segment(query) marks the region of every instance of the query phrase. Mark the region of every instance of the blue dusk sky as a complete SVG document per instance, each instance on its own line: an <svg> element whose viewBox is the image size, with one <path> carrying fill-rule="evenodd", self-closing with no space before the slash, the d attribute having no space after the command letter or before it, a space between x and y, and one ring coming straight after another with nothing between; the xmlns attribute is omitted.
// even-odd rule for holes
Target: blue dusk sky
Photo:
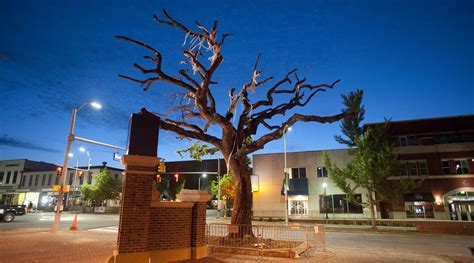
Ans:
<svg viewBox="0 0 474 263"><path fill-rule="evenodd" d="M175 18L191 27L196 19L209 28L214 20L218 20L220 33L232 33L223 49L224 61L214 78L219 82L213 89L220 110L227 108L229 87L239 88L249 80L253 64L258 53L262 53L260 67L264 69L264 76L274 76L276 81L294 67L312 83L328 83L341 78L335 89L319 95L301 112L305 114L337 114L342 108L340 96L356 89L365 90L366 122L379 122L387 118L398 120L474 114L474 1L394 1L388 0L362 1L116 1L23 1L2 0L0 6L0 159L28 159L59 164L63 161L71 109L90 99L100 101L104 107L99 112L87 106L79 112L76 125L76 135L121 146L126 144L129 115L145 106L149 111L164 112L168 106L173 89L166 85L154 85L146 93L136 84L117 77L119 73L142 77L132 66L134 62L145 64L146 50L115 39L115 35L126 35L150 44L162 52L164 59L163 68L172 75L183 67L179 50L184 40L183 31L153 23L152 14L162 17L161 11L164 7ZM339 123L329 124L304 123L296 125L288 136L288 151L342 148L332 137L339 132ZM176 150L189 146L191 141L179 141L173 133L161 131L159 145L159 155L167 160L179 160ZM106 160L110 165L120 167L119 163L112 160L114 150L74 142L72 148L82 165L86 164L85 157L78 152L78 146L88 146L95 166ZM268 144L260 153L282 151L282 139ZM264 96L265 88L261 86L253 96L257 98ZM285 119L279 116L272 121L278 123Z"/></svg>

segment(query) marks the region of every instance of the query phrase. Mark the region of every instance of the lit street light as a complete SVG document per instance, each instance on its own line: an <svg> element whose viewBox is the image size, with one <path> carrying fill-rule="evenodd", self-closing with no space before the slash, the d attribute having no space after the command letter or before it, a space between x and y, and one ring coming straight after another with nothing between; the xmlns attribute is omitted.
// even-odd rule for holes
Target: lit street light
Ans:
<svg viewBox="0 0 474 263"><path fill-rule="evenodd" d="M69 156L71 144L74 139L74 129L76 116L78 111L79 111L84 107L89 104L94 108L99 109L102 107L99 103L90 101L88 101L80 106L72 108L72 113L66 148L64 162L63 167L63 171L64 171L60 177L60 183L59 181L60 189L57 201L54 221L53 224L53 230L59 230L60 226L61 207L63 206L63 197L64 195L63 190L65 178L67 174Z"/></svg>
<svg viewBox="0 0 474 263"><path fill-rule="evenodd" d="M286 132L292 130L292 127L285 124L284 128L283 129L284 152L284 185L285 205L285 222L288 226L289 219L288 218L289 211L288 210L288 180L289 180L288 176L289 174L287 170L287 164L286 137Z"/></svg>
<svg viewBox="0 0 474 263"><path fill-rule="evenodd" d="M325 182L323 182L322 186L324 189L324 199L325 205L326 219L328 219L328 204L327 200L328 201L326 193L327 183Z"/></svg>
<svg viewBox="0 0 474 263"><path fill-rule="evenodd" d="M200 176L198 181L199 183L198 189L200 190L201 189L201 185L200 180L201 182L201 177L204 178L208 177L207 176L207 174L202 174L202 176Z"/></svg>

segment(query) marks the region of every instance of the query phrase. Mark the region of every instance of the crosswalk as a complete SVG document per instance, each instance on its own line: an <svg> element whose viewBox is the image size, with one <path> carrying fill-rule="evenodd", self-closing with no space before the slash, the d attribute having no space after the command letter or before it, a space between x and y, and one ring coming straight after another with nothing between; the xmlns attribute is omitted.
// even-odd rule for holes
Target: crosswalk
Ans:
<svg viewBox="0 0 474 263"><path fill-rule="evenodd" d="M118 226L108 226L110 227L106 227L90 229L87 231L98 232L102 232L117 233L118 231Z"/></svg>

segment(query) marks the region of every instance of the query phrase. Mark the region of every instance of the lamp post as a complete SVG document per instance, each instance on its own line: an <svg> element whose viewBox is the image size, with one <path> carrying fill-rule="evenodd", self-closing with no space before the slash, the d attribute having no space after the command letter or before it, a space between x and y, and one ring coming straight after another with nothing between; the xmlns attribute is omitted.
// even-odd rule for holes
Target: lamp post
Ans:
<svg viewBox="0 0 474 263"><path fill-rule="evenodd" d="M101 109L102 106L96 102L88 101L78 107L74 107L72 110L72 114L71 118L69 131L68 135L66 148L62 172L59 183L60 187L60 191L59 191L55 214L53 225L53 230L60 230L60 224L61 208L63 204L63 197L64 195L63 190L65 178L68 171L68 167L69 155L71 144L74 139L74 129L76 116L78 111L79 111L88 104L97 109Z"/></svg>
<svg viewBox="0 0 474 263"><path fill-rule="evenodd" d="M327 196L326 192L327 184L326 182L323 182L322 186L324 190L324 199L325 205L326 219L328 219L328 203Z"/></svg>
<svg viewBox="0 0 474 263"><path fill-rule="evenodd" d="M220 181L221 169L220 164L220 160L218 156L217 161L217 173L218 180L217 184L218 184L217 203L217 218L220 218L220 208L219 210L220 202L221 190Z"/></svg>
<svg viewBox="0 0 474 263"><path fill-rule="evenodd" d="M286 137L286 132L292 130L291 126L285 125L283 129L284 152L284 185L285 205L285 222L287 225L289 221L288 216L289 213L288 208L288 177L287 164Z"/></svg>
<svg viewBox="0 0 474 263"><path fill-rule="evenodd" d="M202 176L200 176L198 181L199 183L198 190L202 189L201 188L201 185L200 180L201 182L201 177L203 178L206 178L207 176L208 175L204 173L203 175L202 173Z"/></svg>

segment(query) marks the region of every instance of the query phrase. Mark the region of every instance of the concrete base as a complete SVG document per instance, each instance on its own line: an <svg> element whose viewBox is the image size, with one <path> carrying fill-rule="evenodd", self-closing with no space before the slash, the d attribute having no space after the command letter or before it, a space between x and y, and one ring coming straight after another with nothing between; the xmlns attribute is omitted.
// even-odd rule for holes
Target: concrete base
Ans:
<svg viewBox="0 0 474 263"><path fill-rule="evenodd" d="M207 245L203 245L205 246L193 247L191 249L191 258L194 259L198 259L202 258L207 257L208 253L208 250Z"/></svg>
<svg viewBox="0 0 474 263"><path fill-rule="evenodd" d="M197 259L192 257L192 251L197 248L181 248L177 249L163 250L157 251L139 252L118 254L114 261L114 256L111 256L104 262L109 263L149 263L168 262L184 260L193 259ZM203 255L200 248L195 251L197 255ZM207 257L207 248L206 246L204 256L200 257Z"/></svg>

